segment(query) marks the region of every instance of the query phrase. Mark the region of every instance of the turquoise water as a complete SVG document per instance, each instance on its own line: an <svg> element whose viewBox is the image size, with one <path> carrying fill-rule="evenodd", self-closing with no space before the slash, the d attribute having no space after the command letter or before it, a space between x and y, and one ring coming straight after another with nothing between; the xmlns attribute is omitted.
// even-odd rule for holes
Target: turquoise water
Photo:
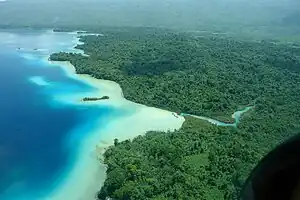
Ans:
<svg viewBox="0 0 300 200"><path fill-rule="evenodd" d="M254 107L250 106L247 106L249 107L245 107L243 110L237 111L233 114L234 122L235 123L226 123L213 119L207 117L199 116L183 113L181 113L181 116L189 116L197 118L203 120L207 121L218 126L231 127L237 127L240 122L241 116L245 113L252 109Z"/></svg>
<svg viewBox="0 0 300 200"><path fill-rule="evenodd" d="M47 60L51 53L63 51L83 53L72 48L78 43L77 35L73 33L54 33L50 31L36 31L32 32L21 30L6 32L0 30L0 159L0 200L39 200L51 195L54 191L59 190L62 184L66 182L73 168L78 161L80 152L82 153L81 144L98 130L99 126L104 129L109 121L129 114L127 109L122 110L107 106L93 105L82 105L63 100L69 97L79 96L96 91L97 89L78 80L73 78L58 66L51 65ZM221 126L237 126L243 113L252 108L248 107L235 113L235 123L228 124L204 117L193 116ZM189 114L181 114L185 117Z"/></svg>
<svg viewBox="0 0 300 200"><path fill-rule="evenodd" d="M80 52L73 49L77 42L76 35L64 33L54 33L50 31L37 31L33 32L16 30L9 32L0 32L0 157L0 200L29 200L42 199L59 187L66 178L77 161L81 143L100 126L104 128L110 119L122 116L124 113L111 107L97 105L91 106L76 105L69 102L61 102L59 97L96 91L93 87L70 77L60 68L49 64L46 59L53 52L65 51Z"/></svg>

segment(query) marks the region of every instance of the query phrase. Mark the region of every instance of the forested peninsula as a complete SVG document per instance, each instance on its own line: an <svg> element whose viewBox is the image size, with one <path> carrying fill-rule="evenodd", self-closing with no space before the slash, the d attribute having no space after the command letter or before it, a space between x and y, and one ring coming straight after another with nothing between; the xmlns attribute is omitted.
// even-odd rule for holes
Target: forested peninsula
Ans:
<svg viewBox="0 0 300 200"><path fill-rule="evenodd" d="M250 105L254 108L242 116L242 121L237 128L229 127L218 127L201 120L188 117L182 128L172 133L150 132L131 141L117 142L104 153L107 166L107 178L98 195L99 200L105 198L138 200L145 199L165 200L196 199L217 200L224 199L229 200L236 199L243 183L251 170L264 155L276 145L300 131L300 49L295 47L283 44L279 45L264 41L260 42L244 41L222 37L205 36L146 28L125 28L116 30L102 30L103 36L82 36L81 40L85 44L76 46L90 56L62 52L51 55L50 59L58 61L70 61L75 67L78 74L89 74L96 78L115 81L121 85L125 98L135 102L172 111L204 116L224 121L232 121L231 114L235 111Z"/></svg>

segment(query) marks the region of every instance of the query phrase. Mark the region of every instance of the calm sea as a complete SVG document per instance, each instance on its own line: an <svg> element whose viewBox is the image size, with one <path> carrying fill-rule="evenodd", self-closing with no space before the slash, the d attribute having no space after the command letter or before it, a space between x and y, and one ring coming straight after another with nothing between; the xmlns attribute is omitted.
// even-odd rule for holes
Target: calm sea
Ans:
<svg viewBox="0 0 300 200"><path fill-rule="evenodd" d="M53 67L46 62L47 57L51 52L71 51L76 42L76 35L64 33L54 33L50 31L23 31L17 30L6 32L0 30L0 199L7 200L22 199L39 199L59 186L59 181L67 177L68 171L75 162L78 149L83 138L87 136L92 129L99 125L98 120L103 121L103 127L107 122L107 116L118 115L117 111L109 107L73 105L55 100L56 95L68 95L96 90L93 87L68 77L59 67Z"/></svg>

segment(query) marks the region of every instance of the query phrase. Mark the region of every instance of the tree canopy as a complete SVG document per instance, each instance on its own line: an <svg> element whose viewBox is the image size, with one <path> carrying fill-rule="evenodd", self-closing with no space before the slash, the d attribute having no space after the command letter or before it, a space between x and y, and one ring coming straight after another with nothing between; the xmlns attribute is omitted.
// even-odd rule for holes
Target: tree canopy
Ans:
<svg viewBox="0 0 300 200"><path fill-rule="evenodd" d="M187 117L182 129L172 133L150 132L131 141L116 142L106 152L104 162L108 165L106 181L98 195L99 199L104 199L108 196L117 199L154 199L158 200L169 199L235 199L245 179L250 171L265 154L282 141L299 132L300 128L300 84L300 48L284 44L280 45L268 41L256 42L244 41L213 36L198 37L194 35L153 29L125 29L116 31L109 30L102 36L85 36L80 39L85 44L77 46L91 56L87 57L78 54L60 53L51 55L52 60L69 60L75 66L77 73L90 74L96 78L112 80L120 84L127 99L139 103L164 109L209 117L224 121L230 121L232 113L243 106L254 105L254 109L243 115L242 120L237 129L233 128L217 127L197 119Z"/></svg>

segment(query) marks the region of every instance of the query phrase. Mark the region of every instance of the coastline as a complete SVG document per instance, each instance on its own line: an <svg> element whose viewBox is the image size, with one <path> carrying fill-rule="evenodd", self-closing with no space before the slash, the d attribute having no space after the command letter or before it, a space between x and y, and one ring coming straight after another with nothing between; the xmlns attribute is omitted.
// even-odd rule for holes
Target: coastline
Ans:
<svg viewBox="0 0 300 200"><path fill-rule="evenodd" d="M132 102L130 102L125 99L124 99L122 90L119 84L115 82L107 80L93 78L93 77L87 74L77 74L74 66L68 61L48 61L50 65L58 66L64 71L67 76L73 79L84 83L96 89L95 90L95 91L89 93L71 96L67 96L69 100L64 99L71 102L71 101L76 104L105 105L116 107L119 107L131 104L135 104ZM79 100L86 96L83 95L96 96L109 96L109 100L107 100L99 102L80 102Z"/></svg>
<svg viewBox="0 0 300 200"><path fill-rule="evenodd" d="M111 106L115 107L119 109L129 111L127 115L118 117L117 119L111 119L109 123L103 128L100 122L98 127L94 130L82 141L82 145L79 150L80 154L72 170L52 194L46 199L61 200L69 199L84 200L95 199L95 195L101 188L106 176L106 166L100 162L106 149L113 144L113 140L116 138L120 141L128 139L132 139L149 131L173 131L176 129L180 129L185 120L183 116L174 117L171 112L160 109L139 104L126 100L123 95L120 85L112 81L96 79L87 74L77 74L74 66L68 61L63 62L57 61L48 61L53 66L59 66L65 73L68 77L82 82L95 88L94 92L88 93L88 95L108 96L111 98L105 101L85 102L79 101L86 93L72 96L59 97L58 101L65 101L69 103L79 105L86 104L90 105Z"/></svg>
<svg viewBox="0 0 300 200"><path fill-rule="evenodd" d="M67 169L60 173L52 184L54 191L44 193L43 199L55 200L70 199L80 199L84 200L95 199L96 192L100 190L106 175L106 166L100 162L103 158L103 154L109 146L113 145L113 141L116 137L121 141L134 138L149 131L170 131L181 128L184 118L168 111L139 104L127 100L123 97L121 88L118 83L106 80L95 79L91 76L84 74L77 74L74 66L69 62L61 62L49 61L47 56L42 58L33 56L35 60L40 61L49 65L46 67L59 67L58 71L62 72L63 76L82 83L81 85L87 85L92 86L77 92L75 89L66 87L62 84L54 82L48 81L47 76L33 76L28 80L36 84L42 86L46 86L53 91L62 86L64 90L57 94L53 92L50 100L57 100L59 104L68 104L85 109L90 105L90 109L94 110L92 117L96 122L89 121L82 127L74 129L75 134L81 135L80 144L69 145L75 148L71 150L72 165L67 165ZM103 107L110 106L117 107L118 115L105 114L105 123L101 122L98 117L100 114L96 106ZM80 100L86 96L104 96L105 95L111 97L106 101L83 102ZM68 142L72 136L73 132L67 138ZM27 55L35 55L36 51ZM73 39L72 44L78 40ZM207 119L203 119L215 124Z"/></svg>

